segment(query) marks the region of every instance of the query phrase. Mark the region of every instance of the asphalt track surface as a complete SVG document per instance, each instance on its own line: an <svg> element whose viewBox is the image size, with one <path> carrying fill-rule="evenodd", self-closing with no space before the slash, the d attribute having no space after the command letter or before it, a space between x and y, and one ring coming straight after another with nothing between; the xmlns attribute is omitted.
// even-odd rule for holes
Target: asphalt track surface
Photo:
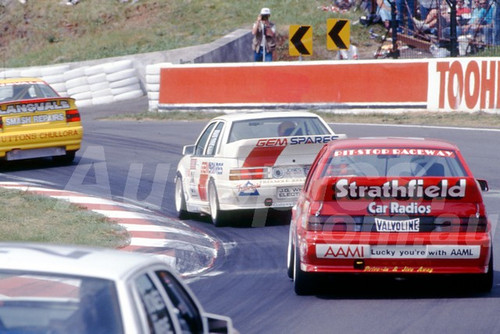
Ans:
<svg viewBox="0 0 500 334"><path fill-rule="evenodd" d="M217 257L207 270L188 278L189 283L207 311L229 315L242 333L500 333L500 267L495 263L496 276L492 293L479 295L458 281L447 279L396 280L377 277L363 278L350 277L328 280L329 286L318 296L297 297L286 274L286 254L288 226L278 225L259 227L233 227L215 228L203 217L181 222L218 242ZM143 111L148 104L142 100L82 110L85 132L82 150L78 152L75 164L68 166L55 166L47 159L3 165L0 181L19 182L31 181L45 187L67 190L136 205L153 212L169 220L160 224L175 224L173 199L174 189L173 178L183 144L192 144L206 122L150 122L98 120L102 116L112 113ZM342 124L332 124L333 129L350 137L367 136L405 136L442 138L458 144L476 177L488 179L491 190L484 195L489 215L493 223L494 245L499 245L500 238L497 228L500 212L500 175L497 170L500 163L500 132L496 130L456 128ZM500 259L500 245L494 249L494 258Z"/></svg>

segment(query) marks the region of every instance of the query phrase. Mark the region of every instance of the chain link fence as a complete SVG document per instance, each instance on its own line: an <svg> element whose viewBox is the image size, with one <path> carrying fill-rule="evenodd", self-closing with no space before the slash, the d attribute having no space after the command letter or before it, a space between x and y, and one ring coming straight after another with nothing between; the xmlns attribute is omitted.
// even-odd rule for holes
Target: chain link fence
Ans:
<svg viewBox="0 0 500 334"><path fill-rule="evenodd" d="M363 4L367 15L362 17L361 24L368 25L375 23L383 24L386 30L381 42L381 46L374 58L407 58L481 56L494 56L500 52L500 0L365 0Z"/></svg>

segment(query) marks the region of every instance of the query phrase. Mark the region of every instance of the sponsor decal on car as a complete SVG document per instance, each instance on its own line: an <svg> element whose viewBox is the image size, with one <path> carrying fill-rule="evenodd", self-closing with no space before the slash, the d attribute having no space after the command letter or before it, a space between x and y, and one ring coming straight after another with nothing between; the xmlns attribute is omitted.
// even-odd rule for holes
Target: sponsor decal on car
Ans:
<svg viewBox="0 0 500 334"><path fill-rule="evenodd" d="M310 144L327 143L340 137L336 135L323 135L321 136L299 136L288 138L269 138L261 139L257 141L257 147L262 147L283 146L291 145Z"/></svg>
<svg viewBox="0 0 500 334"><path fill-rule="evenodd" d="M362 270L365 272L379 272L386 273L390 272L395 273L429 273L429 274L433 272L433 268L426 267L422 266L418 267L400 266L389 267L387 266L367 266Z"/></svg>
<svg viewBox="0 0 500 334"><path fill-rule="evenodd" d="M40 139L53 138L65 137L70 136L75 136L79 134L79 131L77 130L64 130L62 131L54 131L50 132L42 133L39 134Z"/></svg>
<svg viewBox="0 0 500 334"><path fill-rule="evenodd" d="M223 169L224 163L220 162L209 162L208 165L208 173L212 175L222 175L223 173Z"/></svg>
<svg viewBox="0 0 500 334"><path fill-rule="evenodd" d="M293 166L289 167L273 167L272 170L272 174L273 178L285 178L300 177L305 178L309 169L309 166L306 167L302 166Z"/></svg>
<svg viewBox="0 0 500 334"><path fill-rule="evenodd" d="M257 189L260 188L260 184L253 184L253 183L249 181L245 183L245 184L237 186L239 196L259 196L259 193Z"/></svg>
<svg viewBox="0 0 500 334"><path fill-rule="evenodd" d="M0 138L1 143L7 143L25 141L30 140L43 139L58 138L75 136L79 135L79 130L62 130L60 131L56 131L44 132L37 134L38 133L25 134L13 135L1 137Z"/></svg>
<svg viewBox="0 0 500 334"><path fill-rule="evenodd" d="M400 184L400 180L393 180L386 182L381 185L358 185L356 181L351 182L347 179L343 178L336 181L334 188L334 195L336 199L345 198L349 198L353 199L360 198L445 198L461 198L465 197L466 187L466 179L459 179L455 185L450 185L448 179L442 179L438 184L424 186L424 179L413 179L404 184Z"/></svg>
<svg viewBox="0 0 500 334"><path fill-rule="evenodd" d="M300 192L302 188L301 186L293 186L289 187L277 187L277 198L280 199L289 199L298 198L300 194Z"/></svg>
<svg viewBox="0 0 500 334"><path fill-rule="evenodd" d="M43 115L28 116L16 117L8 117L4 118L4 125L7 126L23 125L27 124L38 123L50 122L65 121L65 113L55 113L57 114Z"/></svg>
<svg viewBox="0 0 500 334"><path fill-rule="evenodd" d="M480 255L480 246L476 245L433 245L411 246L373 245L350 245L328 244L316 244L316 255L318 258L329 259L367 258L384 259L474 259L478 259Z"/></svg>
<svg viewBox="0 0 500 334"><path fill-rule="evenodd" d="M337 136L325 135L327 136L306 136L294 137L290 138L290 145L310 144L323 143L327 143L331 141L340 138Z"/></svg>
<svg viewBox="0 0 500 334"><path fill-rule="evenodd" d="M375 155L404 155L427 156L431 156L452 158L456 155L453 151L445 150L423 149L419 149L389 148L366 148L362 149L335 150L334 154L335 157L344 156L352 156Z"/></svg>
<svg viewBox="0 0 500 334"><path fill-rule="evenodd" d="M388 220L379 218L375 218L375 224L377 232L419 232L420 228L420 219L418 218L407 220Z"/></svg>
<svg viewBox="0 0 500 334"><path fill-rule="evenodd" d="M42 112L52 110L70 109L70 104L65 100L53 100L55 101L50 101L35 103L24 103L10 104L2 106L0 110L0 114L28 113L29 112Z"/></svg>
<svg viewBox="0 0 500 334"><path fill-rule="evenodd" d="M388 204L377 204L376 202L372 202L367 206L367 211L371 214L427 214L431 213L431 205L419 205L418 203L414 202L407 204L401 204L397 202L392 202Z"/></svg>

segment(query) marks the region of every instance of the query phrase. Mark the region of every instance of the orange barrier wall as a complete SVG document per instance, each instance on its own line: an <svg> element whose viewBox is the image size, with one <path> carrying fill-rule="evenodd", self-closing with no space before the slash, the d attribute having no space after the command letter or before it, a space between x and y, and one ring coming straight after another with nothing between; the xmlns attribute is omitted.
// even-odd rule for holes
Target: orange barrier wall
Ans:
<svg viewBox="0 0 500 334"><path fill-rule="evenodd" d="M159 104L230 104L261 103L265 104L280 103L361 103L375 102L390 103L427 102L427 62L396 62L391 63L355 62L321 62L259 63L203 65L173 65L167 68L162 68L160 74L160 85Z"/></svg>
<svg viewBox="0 0 500 334"><path fill-rule="evenodd" d="M346 108L367 108L374 107L427 109L431 111L482 111L497 112L500 107L500 58L443 58L442 59L355 61L293 62L171 65L161 69L160 76L159 109L185 105L228 106L270 106L282 104L291 105L320 105L346 106Z"/></svg>

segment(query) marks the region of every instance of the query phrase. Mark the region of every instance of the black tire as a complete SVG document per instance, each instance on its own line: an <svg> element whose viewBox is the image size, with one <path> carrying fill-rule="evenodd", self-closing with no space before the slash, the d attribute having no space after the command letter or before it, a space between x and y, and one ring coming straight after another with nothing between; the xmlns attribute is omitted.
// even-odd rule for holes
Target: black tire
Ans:
<svg viewBox="0 0 500 334"><path fill-rule="evenodd" d="M293 274L294 282L294 290L297 295L310 295L316 292L317 285L317 279L315 274L308 273L301 270L300 265L300 256L298 253L298 249L297 244L295 244L294 251L294 270Z"/></svg>
<svg viewBox="0 0 500 334"><path fill-rule="evenodd" d="M182 220L182 219L186 219L189 217L189 213L187 210L186 200L185 198L182 181L182 178L179 174L176 178L175 187L175 206L177 214L177 217Z"/></svg>
<svg viewBox="0 0 500 334"><path fill-rule="evenodd" d="M481 293L490 293L493 287L494 276L493 261L493 249L491 249L492 254L491 252L490 260L488 265L488 269L487 273L483 274L480 274L475 277L473 281L473 286L475 290Z"/></svg>
<svg viewBox="0 0 500 334"><path fill-rule="evenodd" d="M217 227L226 226L228 223L229 212L220 210L219 201L217 190L214 181L210 179L208 190L208 194L209 208L211 220L213 224Z"/></svg>
<svg viewBox="0 0 500 334"><path fill-rule="evenodd" d="M295 263L294 252L294 243L293 245L291 226L290 227L289 236L287 254L287 274L290 279L294 279L294 267Z"/></svg>
<svg viewBox="0 0 500 334"><path fill-rule="evenodd" d="M291 218L291 214L292 210L290 209L269 209L269 215L270 219L268 219L268 224L272 226L290 225Z"/></svg>
<svg viewBox="0 0 500 334"><path fill-rule="evenodd" d="M52 159L56 164L66 165L71 164L74 160L76 155L76 151L67 151L65 155L57 156L53 156Z"/></svg>

